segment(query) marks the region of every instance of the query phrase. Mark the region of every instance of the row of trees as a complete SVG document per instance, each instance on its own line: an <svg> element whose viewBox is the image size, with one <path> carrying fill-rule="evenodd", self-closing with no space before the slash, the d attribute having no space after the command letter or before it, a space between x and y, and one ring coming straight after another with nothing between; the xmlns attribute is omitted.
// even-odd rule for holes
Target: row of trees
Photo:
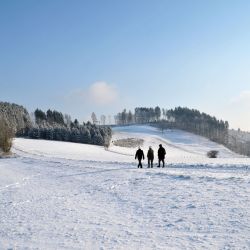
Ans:
<svg viewBox="0 0 250 250"><path fill-rule="evenodd" d="M44 120L45 121L51 124L56 124L65 125L66 122L67 124L67 121L64 117L62 113L55 110L53 111L49 109L46 113L39 109L36 109L34 113L35 117L35 121L37 124L41 124Z"/></svg>
<svg viewBox="0 0 250 250"><path fill-rule="evenodd" d="M166 117L167 115L167 120L161 122L161 127L170 128L175 128L180 129L200 135L208 138L213 141L226 145L228 144L228 131L229 125L227 121L218 120L218 119L205 113L201 113L200 111L193 109L178 107L174 109L167 110Z"/></svg>
<svg viewBox="0 0 250 250"><path fill-rule="evenodd" d="M162 109L158 106L154 108L139 107L135 108L134 113L130 111L128 113L125 108L121 113L118 113L115 117L116 125L137 124L150 123L162 129L173 128L181 129L187 131L206 137L216 142L226 145L228 144L228 130L229 126L228 122L223 121L194 109L178 107L174 109Z"/></svg>
<svg viewBox="0 0 250 250"><path fill-rule="evenodd" d="M76 118L73 122L68 114L64 115L60 112L50 109L45 112L37 108L34 113L30 116L26 109L22 106L5 102L0 102L0 150L7 152L10 150L12 143L12 139L15 135L21 137L25 137L37 139L43 139L74 142L108 146L110 142L112 134L111 128L107 126L100 126L89 122L80 124Z"/></svg>
<svg viewBox="0 0 250 250"><path fill-rule="evenodd" d="M93 112L92 111L91 117L93 124L99 124L104 125L108 124L111 125L112 123L111 115L109 115L107 116L102 114L100 117L100 119L99 121L95 113Z"/></svg>
<svg viewBox="0 0 250 250"><path fill-rule="evenodd" d="M71 127L63 127L65 128L59 127L42 128L36 127L32 128L27 131L27 137L34 139L41 139L52 140L72 142L89 144L100 145L108 147L109 145L112 134L111 127L103 127L90 124L82 125Z"/></svg>
<svg viewBox="0 0 250 250"><path fill-rule="evenodd" d="M130 111L126 112L128 111L125 109L120 113L118 113L115 117L115 123L118 125L124 125L136 123L139 124L145 123L156 122L160 120L161 115L161 111L160 107L156 106L158 107L153 108L139 107L135 108L134 114Z"/></svg>
<svg viewBox="0 0 250 250"><path fill-rule="evenodd" d="M90 122L80 124L76 118L73 122L68 114L64 115L62 113L55 110L50 110L50 109L45 112L37 108L34 113L34 117L35 123L33 127L22 132L21 136L27 136L34 139L42 139L53 140L74 142L108 146L110 142L112 134L111 128L106 126L99 126L95 124L91 124Z"/></svg>

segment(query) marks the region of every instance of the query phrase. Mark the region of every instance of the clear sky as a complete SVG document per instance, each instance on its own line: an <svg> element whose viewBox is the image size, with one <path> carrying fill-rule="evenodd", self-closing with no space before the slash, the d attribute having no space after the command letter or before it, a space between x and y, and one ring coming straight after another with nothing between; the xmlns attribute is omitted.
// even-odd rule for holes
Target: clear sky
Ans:
<svg viewBox="0 0 250 250"><path fill-rule="evenodd" d="M38 107L44 110L50 108L58 110L82 121L87 119L93 110L98 114L112 115L124 108L131 109L137 106L159 106L163 108L173 108L177 106L185 106L209 113L220 119L228 120L231 127L250 131L250 1L232 0L199 1L188 0L98 0L81 1L47 0L40 1L28 0L1 0L0 5L0 100L12 102L25 106L29 111L33 111Z"/></svg>

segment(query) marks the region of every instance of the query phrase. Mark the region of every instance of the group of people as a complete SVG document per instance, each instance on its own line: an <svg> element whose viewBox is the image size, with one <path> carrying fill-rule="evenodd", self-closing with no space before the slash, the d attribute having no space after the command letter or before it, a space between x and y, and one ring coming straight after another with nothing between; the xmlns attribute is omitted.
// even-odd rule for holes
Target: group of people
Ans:
<svg viewBox="0 0 250 250"><path fill-rule="evenodd" d="M164 147L163 147L161 143L159 146L158 153L158 166L156 167L160 167L161 161L162 163L162 167L165 167L165 158L166 152ZM142 168L142 163L141 161L145 159L143 150L139 147L135 155L135 159L138 159L138 168ZM148 168L153 168L154 154L154 152L151 146L150 146L147 153L148 164Z"/></svg>

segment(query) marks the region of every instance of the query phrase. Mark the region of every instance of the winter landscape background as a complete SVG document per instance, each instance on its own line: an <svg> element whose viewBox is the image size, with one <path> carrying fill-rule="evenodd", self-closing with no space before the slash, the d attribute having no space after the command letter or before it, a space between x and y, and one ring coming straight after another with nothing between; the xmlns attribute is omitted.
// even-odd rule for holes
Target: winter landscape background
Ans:
<svg viewBox="0 0 250 250"><path fill-rule="evenodd" d="M215 249L223 250L250 249L250 179L249 175L250 159L250 70L250 0L212 0L206 1L188 0L128 0L124 1L110 0L45 0L41 1L23 0L0 0L0 250L29 249ZM143 168L139 170L135 156L136 150L141 146L146 157L150 145L154 151L154 168L147 168L147 158L143 162ZM166 168L158 168L157 151L161 143L166 150Z"/></svg>

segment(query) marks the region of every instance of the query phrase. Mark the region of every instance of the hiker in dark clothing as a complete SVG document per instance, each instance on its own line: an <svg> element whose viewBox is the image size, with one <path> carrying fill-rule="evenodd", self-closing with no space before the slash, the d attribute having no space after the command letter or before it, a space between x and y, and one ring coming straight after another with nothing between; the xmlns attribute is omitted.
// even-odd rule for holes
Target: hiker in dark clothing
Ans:
<svg viewBox="0 0 250 250"><path fill-rule="evenodd" d="M164 168L165 164L165 158L166 152L164 148L163 149L162 144L159 145L158 153L158 157L159 163L158 167L160 167L160 163L162 160L163 166Z"/></svg>
<svg viewBox="0 0 250 250"><path fill-rule="evenodd" d="M152 169L153 167L154 153L154 152L151 146L150 145L148 152L147 151L148 164L148 168L150 168L150 165Z"/></svg>
<svg viewBox="0 0 250 250"><path fill-rule="evenodd" d="M141 160L143 159L144 161L144 153L142 149L140 149L140 146L136 152L135 157L135 159L138 159L138 169L139 167L142 168L142 165Z"/></svg>

